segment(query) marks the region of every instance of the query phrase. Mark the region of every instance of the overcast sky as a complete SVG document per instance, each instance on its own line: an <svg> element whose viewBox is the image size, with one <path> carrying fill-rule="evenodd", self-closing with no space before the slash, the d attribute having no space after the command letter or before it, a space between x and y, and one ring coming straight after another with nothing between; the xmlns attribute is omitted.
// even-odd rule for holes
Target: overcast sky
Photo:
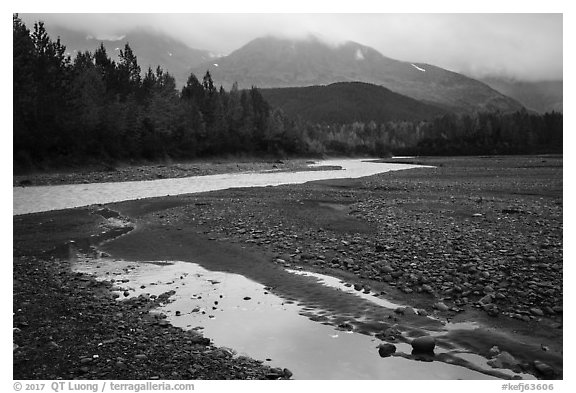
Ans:
<svg viewBox="0 0 576 393"><path fill-rule="evenodd" d="M182 41L190 47L209 50L220 53L228 53L257 37L269 34L297 38L312 34L335 44L349 40L373 47L386 56L401 60L433 64L451 70L477 76L502 75L524 80L545 80L562 79L563 61L563 14L355 14L159 14L54 14L20 14L29 27L35 20L44 20L47 26L56 25L78 30L97 37L121 36L131 29L144 27L158 30Z"/></svg>

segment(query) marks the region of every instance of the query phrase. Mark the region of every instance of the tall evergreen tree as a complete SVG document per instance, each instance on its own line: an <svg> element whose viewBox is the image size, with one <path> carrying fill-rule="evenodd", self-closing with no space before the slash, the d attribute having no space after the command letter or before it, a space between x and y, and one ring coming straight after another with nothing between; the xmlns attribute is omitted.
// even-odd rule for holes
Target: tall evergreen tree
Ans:
<svg viewBox="0 0 576 393"><path fill-rule="evenodd" d="M126 43L124 50L120 50L119 55L119 61L117 67L117 81L121 97L125 99L129 95L136 92L140 88L141 80L141 74L140 76L141 69L137 62L137 58L130 47L129 43Z"/></svg>

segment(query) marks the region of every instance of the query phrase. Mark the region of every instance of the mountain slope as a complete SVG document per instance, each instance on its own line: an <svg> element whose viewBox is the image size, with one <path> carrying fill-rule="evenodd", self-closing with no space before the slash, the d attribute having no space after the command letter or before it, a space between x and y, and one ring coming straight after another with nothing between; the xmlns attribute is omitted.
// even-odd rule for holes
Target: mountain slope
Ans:
<svg viewBox="0 0 576 393"><path fill-rule="evenodd" d="M525 82L499 78L486 78L481 80L498 91L506 95L515 99L521 103L526 107L540 113L555 111L559 112L563 112L563 81L553 81Z"/></svg>
<svg viewBox="0 0 576 393"><path fill-rule="evenodd" d="M419 100L443 106L452 110L466 112L481 110L515 111L522 109L522 105L478 81L460 74L448 71L432 65L399 61L384 56L372 48L351 42L336 46L329 45L314 38L303 40L293 40L270 37L262 37L254 40L229 55L193 68L195 74L202 75L209 69L216 84L222 84L226 89L236 81L241 88L248 88L253 85L261 88L274 87L294 87L324 85L336 82L357 81L381 85L401 94Z"/></svg>
<svg viewBox="0 0 576 393"><path fill-rule="evenodd" d="M340 82L324 86L297 87L291 88L273 88L260 90L265 99L274 107L280 108L290 116L300 116L308 121L332 123L351 123L357 121L367 122L372 121L379 123L394 120L420 120L427 119L447 113L442 109L393 92L381 86L359 82Z"/></svg>
<svg viewBox="0 0 576 393"><path fill-rule="evenodd" d="M87 50L93 52L103 43L110 57L116 61L120 50L128 43L137 57L138 63L144 73L150 65L154 70L159 65L175 77L178 86L184 86L190 73L190 68L197 66L213 58L213 54L206 50L193 49L180 42L158 32L143 30L135 30L121 37L96 38L85 34L63 28L46 26L48 32L53 39L60 37L68 52L73 59L78 52Z"/></svg>

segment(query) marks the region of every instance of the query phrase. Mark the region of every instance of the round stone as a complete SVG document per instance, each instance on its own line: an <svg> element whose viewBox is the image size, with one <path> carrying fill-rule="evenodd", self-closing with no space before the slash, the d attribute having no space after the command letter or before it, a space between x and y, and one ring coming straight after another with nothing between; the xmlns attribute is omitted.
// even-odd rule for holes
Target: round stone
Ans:
<svg viewBox="0 0 576 393"><path fill-rule="evenodd" d="M411 343L412 348L416 352L433 352L435 347L436 341L435 341L434 337L428 336L423 336L421 337L415 338Z"/></svg>
<svg viewBox="0 0 576 393"><path fill-rule="evenodd" d="M388 357L395 353L396 351L396 346L392 344L388 343L383 343L378 346L378 351L380 356L383 357Z"/></svg>

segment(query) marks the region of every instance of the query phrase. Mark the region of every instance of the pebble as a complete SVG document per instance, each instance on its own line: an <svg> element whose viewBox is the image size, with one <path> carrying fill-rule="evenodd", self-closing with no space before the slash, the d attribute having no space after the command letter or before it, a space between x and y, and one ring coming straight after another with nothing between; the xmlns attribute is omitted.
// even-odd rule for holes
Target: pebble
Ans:
<svg viewBox="0 0 576 393"><path fill-rule="evenodd" d="M478 301L479 304L482 305L488 305L492 303L493 302L493 298L491 294L487 294Z"/></svg>
<svg viewBox="0 0 576 393"><path fill-rule="evenodd" d="M266 378L271 379L278 379L284 376L284 370L279 368L271 368L269 372L266 374Z"/></svg>
<svg viewBox="0 0 576 393"><path fill-rule="evenodd" d="M520 363L509 353L503 350L502 352L495 356L494 358L487 362L487 364L494 368L506 368L510 369L514 371L519 371L520 367Z"/></svg>
<svg viewBox="0 0 576 393"><path fill-rule="evenodd" d="M378 352L381 357L388 357L395 353L397 349L395 345L388 343L383 343L378 346Z"/></svg>
<svg viewBox="0 0 576 393"><path fill-rule="evenodd" d="M531 308L530 311L533 315L540 316L544 316L544 312L539 308L534 307L536 308Z"/></svg>
<svg viewBox="0 0 576 393"><path fill-rule="evenodd" d="M555 374L555 372L553 368L549 365L541 361L537 360L536 359L533 363L536 370L545 377L548 378L553 378Z"/></svg>
<svg viewBox="0 0 576 393"><path fill-rule="evenodd" d="M500 354L500 350L498 346L493 346L489 351L489 357L492 358Z"/></svg>

